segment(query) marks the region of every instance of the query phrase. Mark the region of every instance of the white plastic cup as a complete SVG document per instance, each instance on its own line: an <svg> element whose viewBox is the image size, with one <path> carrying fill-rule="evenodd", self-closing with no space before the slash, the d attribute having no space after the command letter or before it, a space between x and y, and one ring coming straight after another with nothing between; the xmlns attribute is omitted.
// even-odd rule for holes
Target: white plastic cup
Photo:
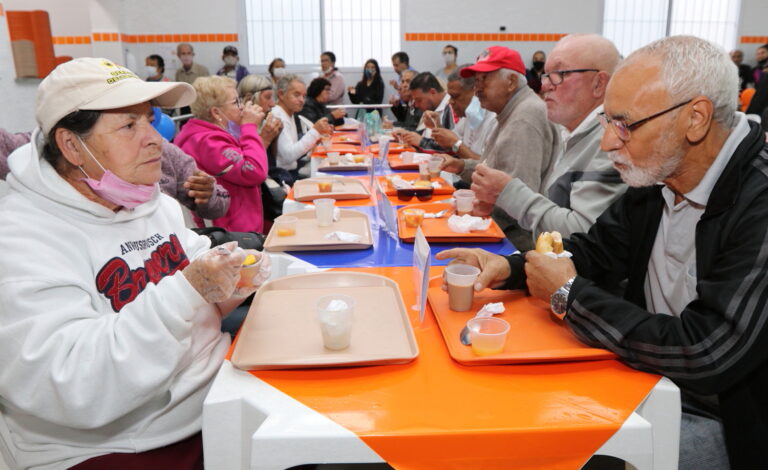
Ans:
<svg viewBox="0 0 768 470"><path fill-rule="evenodd" d="M355 302L353 298L343 295L334 294L320 298L317 303L317 316L323 340L324 347L331 350L342 350L349 347L351 340L351 335L353 323L353 315Z"/></svg>
<svg viewBox="0 0 768 470"><path fill-rule="evenodd" d="M324 136L321 138L321 142L326 151L326 152L330 150L332 146L332 137L330 136Z"/></svg>
<svg viewBox="0 0 768 470"><path fill-rule="evenodd" d="M413 152L407 151L409 152L403 152L400 154L401 160L402 160L404 164L412 164L414 159L414 155Z"/></svg>
<svg viewBox="0 0 768 470"><path fill-rule="evenodd" d="M327 227L332 225L335 205L335 200L331 198L320 198L313 201L315 208L316 217L318 222L318 226L323 227Z"/></svg>
<svg viewBox="0 0 768 470"><path fill-rule="evenodd" d="M337 152L327 152L326 157L329 165L334 166L338 165L339 163L339 153Z"/></svg>
<svg viewBox="0 0 768 470"><path fill-rule="evenodd" d="M431 156L428 161L428 169L431 177L436 179L440 176L441 168L444 161L442 157L438 156Z"/></svg>
<svg viewBox="0 0 768 470"><path fill-rule="evenodd" d="M498 354L503 351L507 335L510 329L510 325L504 320L492 317L486 317L482 318L473 318L466 323L469 330L473 353L480 356L484 356Z"/></svg>
<svg viewBox="0 0 768 470"><path fill-rule="evenodd" d="M471 214L473 210L474 205L475 195L474 191L466 189L462 189L454 192L453 196L456 202L456 209L457 215Z"/></svg>
<svg viewBox="0 0 768 470"><path fill-rule="evenodd" d="M423 160L425 161L420 161L418 165L419 167L419 179L422 180L430 181L429 165L429 161Z"/></svg>
<svg viewBox="0 0 768 470"><path fill-rule="evenodd" d="M445 268L446 282L448 286L449 306L451 310L461 312L471 310L474 294L474 285L481 271L477 267L465 264L450 264Z"/></svg>

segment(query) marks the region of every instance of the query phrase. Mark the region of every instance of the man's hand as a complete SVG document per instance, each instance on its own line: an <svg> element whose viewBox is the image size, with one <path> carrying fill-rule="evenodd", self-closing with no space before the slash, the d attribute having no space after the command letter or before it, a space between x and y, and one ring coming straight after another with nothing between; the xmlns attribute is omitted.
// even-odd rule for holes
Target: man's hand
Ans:
<svg viewBox="0 0 768 470"><path fill-rule="evenodd" d="M200 170L196 170L183 184L184 188L188 189L188 197L193 198L196 205L207 204L213 192L215 184L215 178Z"/></svg>
<svg viewBox="0 0 768 470"><path fill-rule="evenodd" d="M408 144L414 147L418 147L421 141L421 137L418 133L399 128L395 128L392 133L399 142Z"/></svg>
<svg viewBox="0 0 768 470"><path fill-rule="evenodd" d="M346 113L345 109L341 108L337 108L331 111L332 116L336 119L338 119L342 118L346 116Z"/></svg>
<svg viewBox="0 0 768 470"><path fill-rule="evenodd" d="M394 89L398 89L399 85L397 81L393 79L392 78L389 82L389 83Z"/></svg>
<svg viewBox="0 0 768 470"><path fill-rule="evenodd" d="M434 111L425 111L423 114L423 120L426 127L431 129L435 129L440 127L440 121L439 114Z"/></svg>
<svg viewBox="0 0 768 470"><path fill-rule="evenodd" d="M477 200L486 204L495 205L496 201L506 185L513 178L505 172L499 170L493 169L480 162L476 167L472 175L472 181L471 190L475 192Z"/></svg>
<svg viewBox="0 0 768 470"><path fill-rule="evenodd" d="M316 122L315 123L313 127L321 134L331 134L332 130L327 118L323 117Z"/></svg>
<svg viewBox="0 0 768 470"><path fill-rule="evenodd" d="M497 287L503 284L510 276L511 272L508 261L503 257L478 248L469 249L465 248L454 248L437 253L436 258L441 260L444 259L455 258L450 264L458 263L471 265L480 268L481 272L476 281L474 287L475 291L480 291L488 287ZM447 290L447 285L444 274L443 279L443 290Z"/></svg>
<svg viewBox="0 0 768 470"><path fill-rule="evenodd" d="M448 129L442 128L436 128L432 130L432 139L434 139L440 147L450 150L455 143L459 140L458 136L452 131Z"/></svg>
<svg viewBox="0 0 768 470"><path fill-rule="evenodd" d="M463 172L465 167L465 163L463 159L458 158L451 156L447 154L436 154L442 156L444 160L442 167L442 171L451 172L449 173L459 174Z"/></svg>
<svg viewBox="0 0 768 470"><path fill-rule="evenodd" d="M356 94L356 88L353 86L349 86L347 89L348 93L351 94Z"/></svg>
<svg viewBox="0 0 768 470"><path fill-rule="evenodd" d="M390 96L388 101L389 103L390 104L394 106L399 104L401 100L400 101L400 97L398 94L394 94Z"/></svg>
<svg viewBox="0 0 768 470"><path fill-rule="evenodd" d="M530 294L549 303L551 295L559 288L563 286L566 282L577 274L573 262L568 258L553 258L547 255L532 250L527 252L526 257L525 270L527 277L527 283Z"/></svg>

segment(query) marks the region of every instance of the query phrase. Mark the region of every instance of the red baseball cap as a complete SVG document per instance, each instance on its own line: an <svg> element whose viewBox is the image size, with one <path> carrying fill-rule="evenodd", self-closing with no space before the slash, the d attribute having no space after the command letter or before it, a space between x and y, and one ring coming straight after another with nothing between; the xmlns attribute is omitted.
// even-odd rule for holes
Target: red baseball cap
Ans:
<svg viewBox="0 0 768 470"><path fill-rule="evenodd" d="M526 73L525 67L520 55L516 50L511 49L501 46L492 46L483 51L478 57L474 65L461 69L460 74L464 79L472 76L478 72L490 72L504 68L513 70L522 74Z"/></svg>

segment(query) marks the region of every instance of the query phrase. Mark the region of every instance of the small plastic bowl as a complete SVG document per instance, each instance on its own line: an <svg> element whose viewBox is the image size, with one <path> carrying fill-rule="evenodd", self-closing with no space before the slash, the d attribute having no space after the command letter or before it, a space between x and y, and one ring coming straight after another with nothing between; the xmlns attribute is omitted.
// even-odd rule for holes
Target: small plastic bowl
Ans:
<svg viewBox="0 0 768 470"><path fill-rule="evenodd" d="M510 329L509 324L504 320L492 317L486 318L473 318L467 322L467 328L469 329L473 352L477 355L482 356L497 354L503 351L507 335Z"/></svg>
<svg viewBox="0 0 768 470"><path fill-rule="evenodd" d="M298 220L298 218L294 216L282 216L274 221L273 228L276 232L277 236L283 237L292 236L296 235L296 227Z"/></svg>
<svg viewBox="0 0 768 470"><path fill-rule="evenodd" d="M408 208L403 210L403 215L406 226L412 228L416 228L420 227L424 219L425 212L423 209L413 208Z"/></svg>

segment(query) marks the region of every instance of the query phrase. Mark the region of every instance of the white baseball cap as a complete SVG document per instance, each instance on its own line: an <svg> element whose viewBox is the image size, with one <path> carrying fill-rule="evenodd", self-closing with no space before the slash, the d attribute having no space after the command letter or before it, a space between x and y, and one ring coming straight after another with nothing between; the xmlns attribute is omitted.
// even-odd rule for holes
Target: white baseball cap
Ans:
<svg viewBox="0 0 768 470"><path fill-rule="evenodd" d="M73 112L80 110L105 110L121 108L151 101L152 105L164 108L175 108L189 105L197 98L193 86L183 82L146 82L128 69L104 58L78 58L58 65L39 85L36 102L36 119L45 136L63 118Z"/></svg>

